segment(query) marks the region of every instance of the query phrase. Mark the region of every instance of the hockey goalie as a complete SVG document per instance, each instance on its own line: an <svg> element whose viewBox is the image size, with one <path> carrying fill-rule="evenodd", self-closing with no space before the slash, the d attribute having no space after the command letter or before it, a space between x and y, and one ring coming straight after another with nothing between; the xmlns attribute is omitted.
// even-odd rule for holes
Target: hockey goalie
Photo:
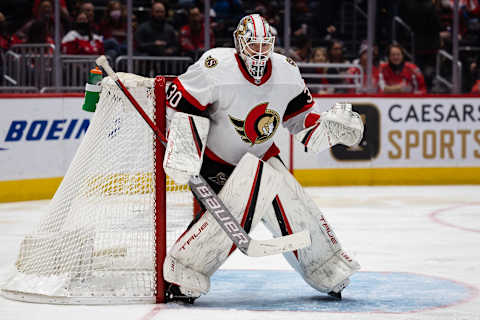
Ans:
<svg viewBox="0 0 480 320"><path fill-rule="evenodd" d="M342 290L348 285L350 276L360 268L359 264L343 250L333 229L317 206L286 168L279 156L280 151L273 141L280 125L286 128L311 152L320 152L338 144L350 146L360 143L363 133L363 124L358 114L352 111L350 104L339 103L324 112L315 102L306 86L294 61L282 55L273 52L275 39L267 22L258 13L242 18L233 34L235 48L217 48L209 50L183 74L173 80L167 90L167 113L170 123L167 149L164 164L165 172L179 184L185 183L191 175L201 174L247 232L252 231L261 220L276 238L304 230L310 231L311 246L283 254L286 259L308 284L319 291L340 299ZM166 301L180 300L192 303L194 299L209 291L210 278L235 249L232 242L206 211L202 209L168 253L164 265L164 276L168 284Z"/></svg>

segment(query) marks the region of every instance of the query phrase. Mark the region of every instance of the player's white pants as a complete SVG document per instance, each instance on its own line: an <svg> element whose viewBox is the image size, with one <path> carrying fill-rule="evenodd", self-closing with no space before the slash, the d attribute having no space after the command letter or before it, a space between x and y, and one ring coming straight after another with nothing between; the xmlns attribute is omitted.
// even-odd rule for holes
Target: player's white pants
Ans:
<svg viewBox="0 0 480 320"><path fill-rule="evenodd" d="M223 263L234 249L233 243L215 220L211 214L204 214L186 233L182 235L172 247L167 255L164 265L164 277L166 281L179 285L182 292L191 296L198 296L202 293L207 293L210 285L210 277ZM242 225L246 232L253 230L265 213L269 210L276 193L273 187L281 183L281 178L272 167L250 154L246 154L240 161L221 190L219 196L233 215Z"/></svg>
<svg viewBox="0 0 480 320"><path fill-rule="evenodd" d="M275 198L272 206L267 214L263 216L263 221L267 227L276 237L305 230L310 230L312 243L309 247L291 252L283 253L289 263L304 279L310 285L321 292L340 291L342 286L349 277L360 268L359 264L344 252L331 226L313 200L308 196L300 185L278 158L271 158L267 163L271 165L283 179L277 190L278 194Z"/></svg>

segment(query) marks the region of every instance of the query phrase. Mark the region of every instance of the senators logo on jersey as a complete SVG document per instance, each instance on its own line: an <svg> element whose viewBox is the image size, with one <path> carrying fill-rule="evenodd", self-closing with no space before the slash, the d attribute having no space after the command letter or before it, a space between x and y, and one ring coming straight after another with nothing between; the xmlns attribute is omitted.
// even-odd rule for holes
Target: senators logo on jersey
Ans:
<svg viewBox="0 0 480 320"><path fill-rule="evenodd" d="M230 120L234 126L235 130L240 136L243 141L252 145L263 143L272 137L279 125L280 121L280 116L275 110L267 109L268 103L263 103L256 106L250 111L245 120L238 119L229 115Z"/></svg>
<svg viewBox="0 0 480 320"><path fill-rule="evenodd" d="M217 66L218 62L219 61L211 56L208 56L205 60L205 67L209 68L213 68L213 67Z"/></svg>

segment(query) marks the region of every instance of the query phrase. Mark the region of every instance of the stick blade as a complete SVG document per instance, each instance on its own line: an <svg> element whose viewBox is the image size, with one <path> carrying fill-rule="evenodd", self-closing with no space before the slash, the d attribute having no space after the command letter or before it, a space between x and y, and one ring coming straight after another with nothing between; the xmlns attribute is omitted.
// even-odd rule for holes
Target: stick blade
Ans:
<svg viewBox="0 0 480 320"><path fill-rule="evenodd" d="M260 257L278 254L304 248L310 246L311 242L310 234L308 230L304 230L290 235L272 239L266 240L251 240L246 253L248 256L255 257Z"/></svg>

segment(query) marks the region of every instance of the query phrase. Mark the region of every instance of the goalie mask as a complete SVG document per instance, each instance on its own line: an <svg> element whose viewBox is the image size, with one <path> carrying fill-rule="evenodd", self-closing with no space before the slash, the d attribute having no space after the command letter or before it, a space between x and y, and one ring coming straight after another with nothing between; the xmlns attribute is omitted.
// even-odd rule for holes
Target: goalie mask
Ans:
<svg viewBox="0 0 480 320"><path fill-rule="evenodd" d="M260 83L261 79L264 74L267 63L273 51L275 38L272 34L270 26L260 14L254 14L252 15L246 16L241 19L233 35L235 47L240 57L244 62L250 75L254 78L256 83Z"/></svg>

